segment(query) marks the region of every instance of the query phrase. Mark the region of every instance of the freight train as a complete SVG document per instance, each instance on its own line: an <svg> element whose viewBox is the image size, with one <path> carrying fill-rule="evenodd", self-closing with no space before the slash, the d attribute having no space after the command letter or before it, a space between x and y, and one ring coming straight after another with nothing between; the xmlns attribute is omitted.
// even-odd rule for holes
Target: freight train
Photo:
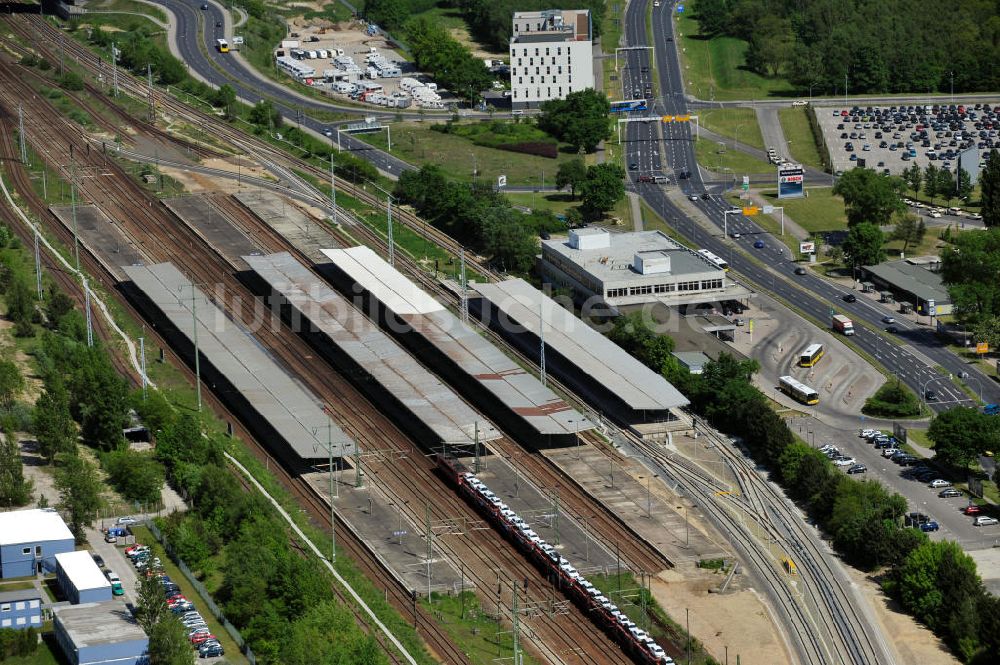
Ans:
<svg viewBox="0 0 1000 665"><path fill-rule="evenodd" d="M674 661L649 635L635 624L595 587L589 582L553 547L540 538L523 519L516 514L463 464L451 455L437 454L436 459L439 470L455 486L460 494L490 521L492 525L520 550L561 590L574 602L620 646L638 662L651 665L673 665Z"/></svg>

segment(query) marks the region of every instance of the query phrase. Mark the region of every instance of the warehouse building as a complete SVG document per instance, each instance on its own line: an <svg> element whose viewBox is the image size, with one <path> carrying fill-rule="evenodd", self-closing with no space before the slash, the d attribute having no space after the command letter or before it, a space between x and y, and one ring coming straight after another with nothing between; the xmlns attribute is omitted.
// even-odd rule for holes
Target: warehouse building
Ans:
<svg viewBox="0 0 1000 665"><path fill-rule="evenodd" d="M32 509L0 513L0 579L7 578L32 576L46 571L51 572L56 569L55 554L74 551L74 537L59 514L53 509Z"/></svg>
<svg viewBox="0 0 1000 665"><path fill-rule="evenodd" d="M0 629L25 629L31 627L40 628L42 623L41 606L41 595L37 589L31 589L0 592Z"/></svg>
<svg viewBox="0 0 1000 665"><path fill-rule="evenodd" d="M728 272L707 257L677 243L660 231L648 231L612 234L605 229L589 227L570 231L568 240L555 239L542 242L541 270L545 281L573 290L577 300L582 302L594 297L613 311L623 306L661 303L668 306L687 305L749 298L750 291L728 276Z"/></svg>
<svg viewBox="0 0 1000 665"><path fill-rule="evenodd" d="M124 605L117 603L90 603L79 605L53 607L55 636L70 665L135 665L148 661L147 653L149 641L147 636Z"/></svg>
<svg viewBox="0 0 1000 665"><path fill-rule="evenodd" d="M77 604L108 601L112 599L112 593L111 584L97 565L89 552L85 551L75 551L56 555L56 575L63 592L72 604Z"/></svg>
<svg viewBox="0 0 1000 665"><path fill-rule="evenodd" d="M545 10L514 13L512 35L509 42L511 71L512 105L513 109L536 108L544 101L564 98L569 93L595 87L592 42L592 24L589 10Z"/></svg>
<svg viewBox="0 0 1000 665"><path fill-rule="evenodd" d="M935 256L933 260L917 258L885 262L877 265L860 267L860 271L869 288L889 293L903 312L912 311L924 316L939 316L951 314L953 308L950 296L938 271L940 264ZM891 302L884 292L882 301Z"/></svg>

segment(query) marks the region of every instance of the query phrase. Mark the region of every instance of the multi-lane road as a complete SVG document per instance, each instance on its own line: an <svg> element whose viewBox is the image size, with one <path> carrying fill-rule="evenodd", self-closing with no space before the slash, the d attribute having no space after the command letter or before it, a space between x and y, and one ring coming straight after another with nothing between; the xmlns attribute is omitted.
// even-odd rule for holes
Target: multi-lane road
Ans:
<svg viewBox="0 0 1000 665"><path fill-rule="evenodd" d="M711 222L714 231L707 233L692 216L669 197L662 186L635 182L636 190L659 215L686 237L729 261L734 271L763 290L767 291L822 326L828 326L833 309L852 317L858 330L851 341L922 396L926 390L934 390L939 400L930 406L939 409L961 404L971 405L968 395L952 382L948 375L968 374L967 385L989 402L1000 402L1000 385L947 349L929 326L898 322L898 334L886 333L881 318L894 312L862 297L852 304L842 299L852 290L826 280L808 269L805 275L794 275L796 266L784 246L751 220L741 215L723 214L733 206L717 195L686 202ZM673 37L673 2L665 2L653 9L654 71L647 50L628 51L625 77L635 77L644 87L648 76L656 71L658 92L653 114L684 115L690 111L684 93L679 60ZM696 166L691 130L687 123L662 123L662 145L658 139L656 123L628 123L626 132L627 142L626 163L639 163L639 170L652 169L663 156L663 169L677 174L689 170L690 178L676 180L682 190L697 195L709 190ZM626 47L647 45L645 16L649 0L634 0L628 7L625 22ZM741 233L739 239L724 236L723 230ZM754 249L756 239L764 239L764 249Z"/></svg>
<svg viewBox="0 0 1000 665"><path fill-rule="evenodd" d="M224 35L222 28L215 27L220 23L226 24L225 10L213 2L206 3L209 9L201 10L198 5L176 0L154 0L174 15L176 30L176 48L187 66L202 79L217 87L228 83L240 99L252 105L267 98L283 116L285 122L298 124L320 134L331 129L337 131L330 123L312 117L309 113L352 113L365 114L365 110L289 94L287 88L252 71L231 54L219 53L215 48L215 40ZM343 148L369 161L385 174L396 175L415 167L342 132L339 140ZM331 142L336 144L337 138L335 133ZM366 115L379 115L370 111Z"/></svg>

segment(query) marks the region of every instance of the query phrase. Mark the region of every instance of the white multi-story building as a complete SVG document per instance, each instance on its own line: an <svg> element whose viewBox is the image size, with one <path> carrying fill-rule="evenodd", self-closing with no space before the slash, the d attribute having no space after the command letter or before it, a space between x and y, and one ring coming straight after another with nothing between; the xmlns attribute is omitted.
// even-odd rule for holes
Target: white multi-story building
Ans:
<svg viewBox="0 0 1000 665"><path fill-rule="evenodd" d="M510 54L512 105L513 109L536 108L544 101L564 98L568 93L593 88L595 83L592 47L592 24L589 10L544 10L531 12L515 12L513 16L513 31L510 41Z"/></svg>

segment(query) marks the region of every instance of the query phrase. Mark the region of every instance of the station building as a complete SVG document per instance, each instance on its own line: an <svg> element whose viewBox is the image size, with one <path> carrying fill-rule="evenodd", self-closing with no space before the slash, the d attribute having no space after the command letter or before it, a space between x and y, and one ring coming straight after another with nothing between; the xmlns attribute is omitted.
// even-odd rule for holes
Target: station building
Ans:
<svg viewBox="0 0 1000 665"><path fill-rule="evenodd" d="M29 509L0 513L0 579L32 576L38 573L54 571L56 567L55 556L60 553L73 552L75 544L74 536L61 517L54 509Z"/></svg>
<svg viewBox="0 0 1000 665"><path fill-rule="evenodd" d="M56 554L56 575L60 585L69 601L73 604L108 601L112 599L112 590L110 582L98 566L89 552L85 551L76 551Z"/></svg>
<svg viewBox="0 0 1000 665"><path fill-rule="evenodd" d="M0 592L0 629L25 629L31 627L40 628L42 624L42 616L41 609L42 597L37 589L31 589Z"/></svg>
<svg viewBox="0 0 1000 665"><path fill-rule="evenodd" d="M70 665L137 665L148 661L148 638L124 604L117 603L89 603L78 605L53 607L55 638Z"/></svg>
<svg viewBox="0 0 1000 665"><path fill-rule="evenodd" d="M542 241L541 271L545 280L559 286L570 288L580 302L596 297L599 302L614 312L625 306L659 303L670 307L749 298L751 292L729 276L727 271L707 257L676 242L660 231L613 233L601 228L589 227L570 231L568 240L558 239Z"/></svg>
<svg viewBox="0 0 1000 665"><path fill-rule="evenodd" d="M537 108L542 102L564 98L569 93L595 87L593 56L593 34L590 10L551 10L516 12L513 16L512 34L509 44L512 95L511 104L514 109Z"/></svg>

